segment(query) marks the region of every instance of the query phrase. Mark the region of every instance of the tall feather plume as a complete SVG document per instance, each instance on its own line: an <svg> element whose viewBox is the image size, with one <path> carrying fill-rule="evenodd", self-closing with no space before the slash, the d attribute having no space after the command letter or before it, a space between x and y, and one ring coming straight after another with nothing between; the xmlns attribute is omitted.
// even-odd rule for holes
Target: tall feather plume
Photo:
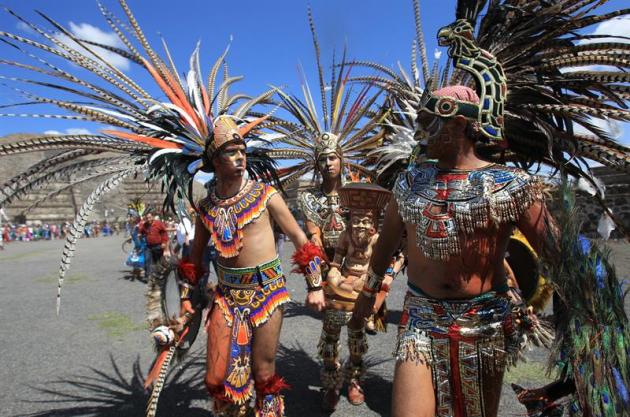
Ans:
<svg viewBox="0 0 630 417"><path fill-rule="evenodd" d="M117 173L98 186L88 197L78 212L73 223L70 225L67 236L60 265L58 282L56 310L59 316L61 303L61 291L65 276L70 267L72 257L73 257L78 239L82 235L85 224L97 201L105 194L116 188L125 178L134 173L139 171L142 167L135 167Z"/></svg>
<svg viewBox="0 0 630 417"><path fill-rule="evenodd" d="M2 109L41 105L57 107L62 114L48 112L2 112L0 117L15 117L89 121L107 126L100 135L43 135L12 143L0 144L0 157L38 151L61 151L56 156L48 157L6 181L0 189L0 199L4 204L27 195L37 189L44 190L45 198L52 198L65 188L49 189L50 181L67 181L67 186L108 175L109 179L99 186L88 198L74 220L64 250L61 263L59 292L79 235L94 204L101 195L119 184L125 177L148 168L150 178L162 182L166 191L165 206L172 208L175 201L183 197L192 201L192 182L195 172L201 168L211 172L212 166L203 166L208 141L212 140L213 120L220 115L229 115L232 107L239 106L235 118L239 126L251 124L256 117L255 106L271 102L272 89L252 98L242 93L231 95L228 89L243 77L229 77L226 72L217 93L220 101L219 113L213 113L211 103L216 97L214 91L220 66L226 67L225 58L229 48L220 56L211 70L208 87L202 86L199 45L193 50L186 79L180 77L165 41L166 58L162 59L152 47L126 2L119 0L127 22L117 17L99 2L100 12L125 47L112 47L80 38L47 15L38 13L50 29L43 29L9 10L6 11L31 29L34 39L0 30L0 46L18 51L27 61L1 59L0 65L21 70L20 76L2 76L12 90L27 98L24 103L0 103ZM158 96L151 96L138 82L105 59L98 48L103 48L140 66L158 88ZM276 179L274 161L263 151L254 147L248 151L252 159L249 167L254 177L271 181ZM247 133L246 142L257 142L261 127ZM77 67L94 75L89 82L75 74ZM58 58L72 65L67 71L52 63ZM37 94L26 88L37 87ZM15 84L27 85L19 89Z"/></svg>
<svg viewBox="0 0 630 417"><path fill-rule="evenodd" d="M421 64L424 83L427 83L430 77L428 61L426 49L426 44L424 38L424 33L422 27L420 8L420 0L413 0L414 15L416 34L417 47L419 48L421 56ZM415 65L415 56L412 59L412 65Z"/></svg>
<svg viewBox="0 0 630 417"><path fill-rule="evenodd" d="M618 10L602 14L595 13L604 2L590 0L561 2L552 4L533 2L521 5L517 14L508 1L491 1L475 35L479 46L495 55L502 66L508 81L509 98L505 107L506 136L512 153L509 159L499 151L485 153L486 157L502 162L513 161L525 168L537 163L548 164L557 169L567 165L573 157L592 159L623 172L628 172L627 157L629 149L618 143L605 132L594 125L593 120L628 120L630 116L627 105L628 96L623 96L630 82L627 71L630 44L612 41L613 36L594 37L587 32L593 25L630 13L630 9ZM461 10L478 10L471 21L475 24L483 2L461 1ZM589 171L576 165L571 174L588 179L592 176ZM592 133L588 136L578 131L580 127Z"/></svg>
<svg viewBox="0 0 630 417"><path fill-rule="evenodd" d="M326 108L326 101L331 103L330 113L326 113L324 125L320 124L314 111L315 103L307 87L303 88L304 100L290 94L278 87L277 94L280 100L280 105L296 121L279 120L273 125L269 125L269 129L279 134L279 138L272 140L272 149L269 154L273 157L280 156L293 160L291 165L280 170L280 180L285 185L294 181L302 175L309 171L313 172L313 181L318 177L317 161L319 141L323 134L332 134L338 138L338 146L341 151L344 164L344 171L349 172L349 168L364 162L369 151L380 145L379 127L385 113L377 102L380 93L367 87L356 93L349 82L351 68L355 63L346 62L346 53L345 48L341 62L335 65L331 77L331 89L322 90L322 107ZM323 70L318 58L317 70L319 79L324 80ZM312 17L309 10L309 25L312 25ZM303 77L303 85L308 85L305 75ZM320 53L316 45L316 56ZM329 90L330 98L326 95ZM366 176L371 176L365 171Z"/></svg>
<svg viewBox="0 0 630 417"><path fill-rule="evenodd" d="M330 124L328 116L328 111L326 101L326 95L325 91L326 87L325 82L321 60L321 55L319 43L317 37L314 19L312 13L310 5L307 10L308 16L308 20L315 52L317 69L318 73L321 98L322 112L323 113L324 127L325 131L330 129Z"/></svg>

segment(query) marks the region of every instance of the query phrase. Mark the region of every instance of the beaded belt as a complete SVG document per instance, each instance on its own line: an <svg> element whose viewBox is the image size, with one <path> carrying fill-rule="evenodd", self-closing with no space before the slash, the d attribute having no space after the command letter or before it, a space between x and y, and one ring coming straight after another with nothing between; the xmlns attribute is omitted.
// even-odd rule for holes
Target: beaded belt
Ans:
<svg viewBox="0 0 630 417"><path fill-rule="evenodd" d="M219 284L231 287L244 288L255 288L260 286L264 286L274 281L283 276L280 258L275 259L255 267L243 268L231 268L223 266L219 264L217 270Z"/></svg>

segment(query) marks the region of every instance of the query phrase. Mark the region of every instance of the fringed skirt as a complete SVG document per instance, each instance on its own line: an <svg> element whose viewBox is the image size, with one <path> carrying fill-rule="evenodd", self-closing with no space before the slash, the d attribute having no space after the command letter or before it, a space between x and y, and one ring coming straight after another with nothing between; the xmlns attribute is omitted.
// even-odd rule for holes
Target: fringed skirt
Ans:
<svg viewBox="0 0 630 417"><path fill-rule="evenodd" d="M227 375L224 385L226 396L236 403L241 404L247 402L254 394L254 383L251 367L251 358L253 329L262 325L269 320L277 308L291 300L285 287L285 278L282 272L280 260L277 258L271 261L253 268L229 268L218 265L218 282L214 302L221 310L226 321L232 330L230 346L230 354Z"/></svg>
<svg viewBox="0 0 630 417"><path fill-rule="evenodd" d="M484 400L482 374L488 373L502 372L506 365L515 361L522 339L514 322L512 311L512 303L504 292L492 291L468 300L440 300L432 298L412 286L406 296L395 354L398 361L412 361L425 364L431 367L436 399L436 417L484 417Z"/></svg>

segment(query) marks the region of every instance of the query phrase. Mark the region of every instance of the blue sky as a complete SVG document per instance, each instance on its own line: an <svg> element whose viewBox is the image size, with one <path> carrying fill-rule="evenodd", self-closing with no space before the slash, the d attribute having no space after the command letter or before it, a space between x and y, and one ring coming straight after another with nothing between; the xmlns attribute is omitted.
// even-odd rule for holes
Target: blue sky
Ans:
<svg viewBox="0 0 630 417"><path fill-rule="evenodd" d="M188 69L188 57L199 39L201 43L202 68L206 75L215 60L233 37L228 62L232 75L241 74L246 76L237 89L255 95L267 89L269 84L286 86L291 91L299 93L298 63L302 64L313 89L317 82L313 49L306 16L307 2L302 0L233 1L223 2L212 0L155 0L151 1L129 0L129 4L154 48L161 52L160 34L165 38L180 72ZM310 0L317 27L324 64L330 63L333 50L340 52L345 43L352 58L370 60L392 67L400 61L405 69L409 68L411 44L414 34L412 0ZM29 20L47 27L33 10L39 10L66 26L107 38L110 29L98 10L96 2L88 0L4 0L3 4ZM17 118L3 118L0 124L0 136L17 132L40 133L53 130L69 133L73 129L88 129L93 132L99 130L95 125L72 121L40 120ZM434 54L436 29L453 21L455 0L423 0L421 5L429 55ZM15 18L5 13L0 13L0 29L34 38ZM142 69L133 64L125 71L151 92L157 91ZM3 87L0 100L3 104L20 101L21 97ZM22 56L3 44L0 48L1 58L25 60ZM103 0L105 5L122 18L123 13L115 0ZM611 0L602 10L609 10L623 7L625 0ZM630 130L626 124L621 140L630 145ZM16 76L16 72L6 67L0 67L0 74ZM21 112L27 108L15 108Z"/></svg>

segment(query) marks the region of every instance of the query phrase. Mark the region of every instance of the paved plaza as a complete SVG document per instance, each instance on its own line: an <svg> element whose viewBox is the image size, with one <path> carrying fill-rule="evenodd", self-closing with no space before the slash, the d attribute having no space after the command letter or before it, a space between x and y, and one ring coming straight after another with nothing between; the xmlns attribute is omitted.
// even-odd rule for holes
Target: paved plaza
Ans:
<svg viewBox="0 0 630 417"><path fill-rule="evenodd" d="M63 241L50 241L8 244L0 254L0 311L3 317L0 347L0 416L87 416L116 417L144 415L147 395L141 385L155 353L144 322L145 286L143 282L130 280L129 268L124 265L125 256L121 250L122 236L81 240L63 289L60 317L54 313L58 265L63 245ZM302 276L290 273L287 286L294 301L286 310L277 363L278 370L293 388L286 393L287 415L303 417L320 416L319 371L316 348L321 328L319 315L304 308L305 286ZM388 416L394 363L392 353L406 280L401 276L390 294L387 332L369 337L369 369L365 383L367 402L355 408L343 396L333 416L354 417ZM187 358L174 367L159 403L159 416L209 416L210 405L203 384L205 341L202 333ZM524 416L524 410L517 403L508 382L518 382L526 385L543 379L546 351L534 350L527 353L529 361L513 369L506 375L499 416ZM630 265L630 250L628 244L612 243L613 253L621 277L626 278ZM293 247L286 243L283 261L285 272L291 269L288 259ZM347 355L345 336L342 340L342 351Z"/></svg>

